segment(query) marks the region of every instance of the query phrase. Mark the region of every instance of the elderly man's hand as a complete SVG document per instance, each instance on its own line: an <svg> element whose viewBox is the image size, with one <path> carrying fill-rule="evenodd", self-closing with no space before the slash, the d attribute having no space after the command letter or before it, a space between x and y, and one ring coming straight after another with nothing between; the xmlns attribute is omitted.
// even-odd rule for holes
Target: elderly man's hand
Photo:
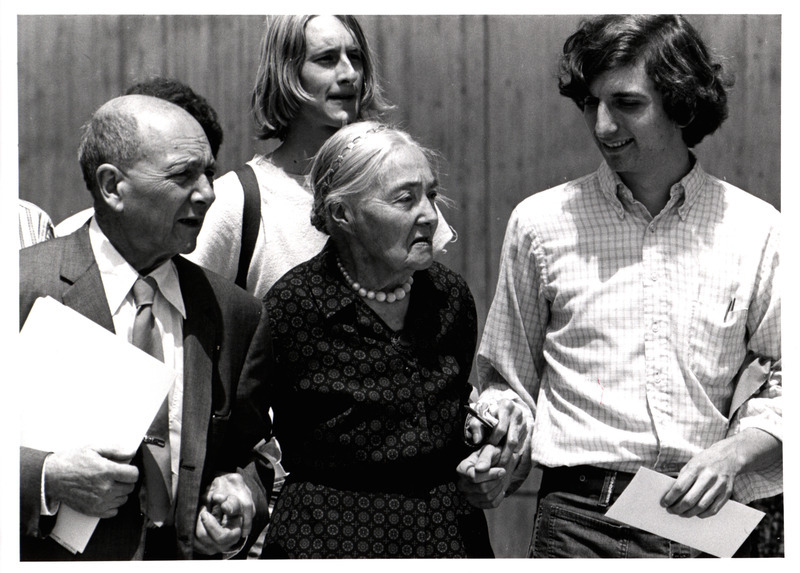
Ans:
<svg viewBox="0 0 800 573"><path fill-rule="evenodd" d="M116 515L119 507L123 505L134 488L139 476L138 469L128 463L134 454L112 449L94 449L89 447L52 453L47 457L45 467L45 493L49 504L62 503L84 514L108 519Z"/></svg>
<svg viewBox="0 0 800 573"><path fill-rule="evenodd" d="M512 453L504 465L500 465L502 456L500 447L490 444L486 444L463 460L456 469L458 475L457 484L458 489L464 493L468 501L477 508L488 509L498 507L504 498L520 458L520 454Z"/></svg>
<svg viewBox="0 0 800 573"><path fill-rule="evenodd" d="M196 526L194 548L199 553L210 555L229 551L241 540L250 534L255 513L255 505L252 494L241 475L232 472L215 478L206 493L205 502L198 515Z"/></svg>

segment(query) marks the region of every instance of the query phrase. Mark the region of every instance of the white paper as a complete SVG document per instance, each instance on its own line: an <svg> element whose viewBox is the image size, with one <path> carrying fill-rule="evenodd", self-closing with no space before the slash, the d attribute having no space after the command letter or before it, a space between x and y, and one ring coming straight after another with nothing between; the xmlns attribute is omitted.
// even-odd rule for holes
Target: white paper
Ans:
<svg viewBox="0 0 800 573"><path fill-rule="evenodd" d="M97 448L113 448L134 453L177 377L177 373L158 360L75 311L49 297L37 299L19 335L17 356L24 367L17 371L26 373L21 399L21 445L45 451L54 451L90 446ZM100 518L85 516L62 504L51 536L71 551L83 552Z"/></svg>
<svg viewBox="0 0 800 573"><path fill-rule="evenodd" d="M673 478L646 468L640 468L635 477L613 505L607 510L606 516L626 524L692 547L718 557L731 557L742 544L763 517L764 513L732 500L727 501L720 511L714 516L704 518L696 517L683 517L668 513L666 509L660 505L660 500L676 480Z"/></svg>

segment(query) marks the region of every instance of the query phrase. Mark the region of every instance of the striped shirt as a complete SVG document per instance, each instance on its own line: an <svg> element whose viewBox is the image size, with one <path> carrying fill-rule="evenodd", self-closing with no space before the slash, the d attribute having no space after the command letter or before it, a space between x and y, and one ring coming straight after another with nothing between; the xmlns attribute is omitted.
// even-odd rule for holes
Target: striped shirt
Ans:
<svg viewBox="0 0 800 573"><path fill-rule="evenodd" d="M31 203L20 199L18 203L19 235L19 249L27 247L54 237L54 227L50 218L42 209Z"/></svg>
<svg viewBox="0 0 800 573"><path fill-rule="evenodd" d="M696 161L691 171L671 188L669 203L653 218L604 162L596 173L529 197L514 209L506 232L496 293L488 316L477 360L483 402L518 394L534 411L533 460L549 467L588 464L632 473L643 466L674 475L691 457L716 442L747 427L760 428L781 439L781 372L728 419L735 378L748 350L776 362L781 357L780 298L778 287L779 214L772 206L705 173ZM745 502L782 491L782 463L761 472L744 474L737 479L733 496Z"/></svg>

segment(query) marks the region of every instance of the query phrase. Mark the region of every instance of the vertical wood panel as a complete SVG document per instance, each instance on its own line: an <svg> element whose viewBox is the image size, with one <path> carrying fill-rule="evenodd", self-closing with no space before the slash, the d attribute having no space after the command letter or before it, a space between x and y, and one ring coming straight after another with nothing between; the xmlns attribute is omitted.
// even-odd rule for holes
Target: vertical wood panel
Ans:
<svg viewBox="0 0 800 573"><path fill-rule="evenodd" d="M492 188L485 207L490 216L486 248L492 262L487 270L491 297L496 282L500 251L507 221L512 210L522 199L534 193L586 173L599 165L599 154L594 151L578 110L571 101L559 96L557 89L557 58L565 38L577 25L579 17L530 16L526 17L501 16L490 18L488 75L491 79L488 87L491 115L488 140L489 169Z"/></svg>
<svg viewBox="0 0 800 573"><path fill-rule="evenodd" d="M20 196L42 206L56 221L77 209L91 204L83 183L76 157L80 127L90 116L92 111L104 101L117 80L120 47L113 39L118 35L117 18L102 18L19 16L19 72L18 88L19 100L19 140ZM104 65L105 61L112 61L114 65Z"/></svg>
<svg viewBox="0 0 800 573"><path fill-rule="evenodd" d="M780 41L781 23L780 16L747 15L733 16L706 15L690 17L692 22L713 50L724 57L724 63L734 75L735 83L729 95L729 117L719 130L698 145L696 151L707 171L763 199L780 209L780 118L781 60Z"/></svg>

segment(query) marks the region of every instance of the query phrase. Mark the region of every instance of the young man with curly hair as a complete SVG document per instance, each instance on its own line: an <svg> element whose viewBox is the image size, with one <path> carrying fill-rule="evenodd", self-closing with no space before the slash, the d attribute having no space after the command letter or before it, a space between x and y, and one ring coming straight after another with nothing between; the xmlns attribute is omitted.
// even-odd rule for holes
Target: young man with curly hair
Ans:
<svg viewBox="0 0 800 573"><path fill-rule="evenodd" d="M531 552L534 557L660 557L697 556L699 551L606 518L604 514L642 466L678 478L660 502L671 513L687 517L715 515L731 497L746 502L782 491L780 294L778 288L779 214L762 200L704 172L691 149L726 119L728 80L694 28L683 17L670 15L605 15L585 22L563 45L559 91L577 104L605 161L595 173L529 197L517 206L508 224L497 288L478 355L482 402L490 404L506 396L525 401L533 411L532 460L544 469ZM764 372L763 383L747 390L737 374L747 366Z"/></svg>

